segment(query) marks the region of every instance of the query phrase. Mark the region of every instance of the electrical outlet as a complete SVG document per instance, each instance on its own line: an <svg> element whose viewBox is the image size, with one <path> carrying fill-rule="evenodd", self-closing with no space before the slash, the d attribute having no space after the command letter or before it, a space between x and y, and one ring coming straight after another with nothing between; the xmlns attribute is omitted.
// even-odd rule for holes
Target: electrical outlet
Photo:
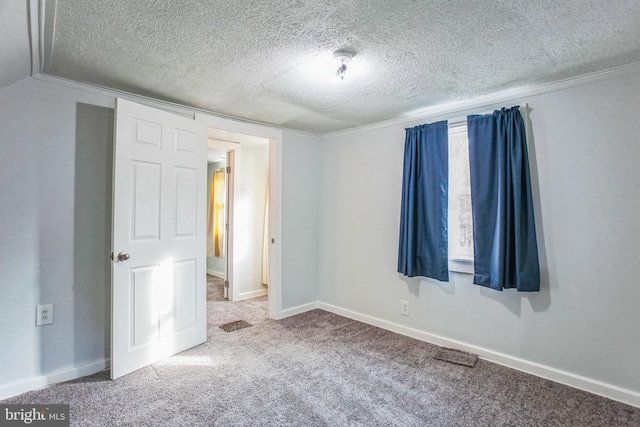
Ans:
<svg viewBox="0 0 640 427"><path fill-rule="evenodd" d="M53 304L46 304L42 305L37 305L36 316L36 326L40 326L44 325L53 324Z"/></svg>
<svg viewBox="0 0 640 427"><path fill-rule="evenodd" d="M401 301L401 307L400 314L404 316L409 316L409 302L407 301Z"/></svg>

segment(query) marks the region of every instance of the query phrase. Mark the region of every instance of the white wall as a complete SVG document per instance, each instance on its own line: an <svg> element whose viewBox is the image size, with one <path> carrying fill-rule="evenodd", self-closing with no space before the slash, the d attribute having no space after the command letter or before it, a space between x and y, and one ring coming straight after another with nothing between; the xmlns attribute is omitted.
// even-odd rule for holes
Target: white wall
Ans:
<svg viewBox="0 0 640 427"><path fill-rule="evenodd" d="M0 397L11 384L32 380L48 373L90 365L97 362L92 369L99 369L108 355L110 283L110 235L113 98L77 91L29 78L0 91L0 244L0 338L3 348L0 354ZM35 328L35 306L42 303L54 303L54 324Z"/></svg>
<svg viewBox="0 0 640 427"><path fill-rule="evenodd" d="M109 354L110 272L111 192L113 110L116 95L106 90L85 89L28 78L0 90L0 210L0 344L0 399L57 381L62 381L96 372L107 366ZM318 138L295 133L281 143L282 173L290 182L282 184L282 260L283 282L281 290L282 309L316 301L317 223L318 188L316 179L319 160ZM35 306L42 303L54 303L56 320L53 325L35 328ZM164 108L186 116L194 114L189 109L162 104ZM255 165L250 152L243 160L250 167ZM261 216L264 211L264 192L259 204ZM259 150L253 156L256 160L267 154ZM153 99L142 103L154 105Z"/></svg>
<svg viewBox="0 0 640 427"><path fill-rule="evenodd" d="M640 377L634 374L640 361L640 294L637 277L640 273L640 225L636 219L640 204L640 147L637 127L640 111L640 77L637 73L514 101L530 103L533 135L530 144L543 282L540 294L501 293L471 285L470 275L453 274L451 283L403 278L396 273L396 264L404 127L445 118L441 117L328 136L321 143L316 136L283 130L282 155L281 221L282 309L289 313L320 300L326 307L339 308L490 351L640 393ZM37 385L34 379L68 370L69 375L82 375L84 365L96 370L108 355L109 264L104 262L109 250L111 135L114 95L78 90L30 78L0 90L0 288L0 341L5 346L0 354L0 397L17 384ZM53 326L34 327L35 304L55 303L55 322ZM411 301L411 317L399 316L399 300Z"/></svg>
<svg viewBox="0 0 640 427"><path fill-rule="evenodd" d="M319 189L321 185L318 179L320 175L321 146L318 138L297 132L283 130L282 211L282 308L290 314L295 313L297 307L317 301L318 255L318 234Z"/></svg>
<svg viewBox="0 0 640 427"><path fill-rule="evenodd" d="M31 53L29 23L28 17L29 15L28 0L10 0L6 1L0 1L0 28L1 32L0 41L0 52L2 52L2 59L0 62L0 88L6 87L23 79L31 75Z"/></svg>
<svg viewBox="0 0 640 427"><path fill-rule="evenodd" d="M533 137L529 142L538 228L538 241L543 282L540 293L499 292L472 285L472 275L452 274L451 283L406 278L396 273L403 152L405 127L446 118L438 117L327 136L323 142L320 175L318 293L323 307L372 321L446 338L496 354L547 366L573 376L622 388L640 404L640 301L640 223L638 213L640 209L640 77L637 73L518 100L501 107L529 103ZM410 301L410 317L400 316L400 300ZM452 113L447 118L458 117L478 110Z"/></svg>

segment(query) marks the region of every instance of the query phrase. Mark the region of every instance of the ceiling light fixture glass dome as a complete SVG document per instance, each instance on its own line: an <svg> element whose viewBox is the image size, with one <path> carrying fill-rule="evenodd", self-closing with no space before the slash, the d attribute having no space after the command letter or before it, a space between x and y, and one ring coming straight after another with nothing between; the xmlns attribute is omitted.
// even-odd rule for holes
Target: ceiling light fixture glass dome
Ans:
<svg viewBox="0 0 640 427"><path fill-rule="evenodd" d="M347 68L347 63L352 59L355 54L353 52L345 50L336 50L333 55L334 59L340 61L340 65L336 71L336 75L343 81Z"/></svg>

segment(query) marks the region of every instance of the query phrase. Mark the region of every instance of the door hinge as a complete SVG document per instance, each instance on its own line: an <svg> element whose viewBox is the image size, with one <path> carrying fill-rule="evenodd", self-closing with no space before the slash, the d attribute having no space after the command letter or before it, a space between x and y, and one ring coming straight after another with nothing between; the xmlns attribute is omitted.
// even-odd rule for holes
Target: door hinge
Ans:
<svg viewBox="0 0 640 427"><path fill-rule="evenodd" d="M227 222L225 225L225 230L229 231L227 230L229 230L229 225Z"/></svg>
<svg viewBox="0 0 640 427"><path fill-rule="evenodd" d="M114 254L115 253L111 252L110 257L111 260L114 260Z"/></svg>
<svg viewBox="0 0 640 427"><path fill-rule="evenodd" d="M227 280L224 281L224 286L225 288L229 288L229 281Z"/></svg>
<svg viewBox="0 0 640 427"><path fill-rule="evenodd" d="M231 172L231 166L227 166L226 169L227 174L230 174Z"/></svg>

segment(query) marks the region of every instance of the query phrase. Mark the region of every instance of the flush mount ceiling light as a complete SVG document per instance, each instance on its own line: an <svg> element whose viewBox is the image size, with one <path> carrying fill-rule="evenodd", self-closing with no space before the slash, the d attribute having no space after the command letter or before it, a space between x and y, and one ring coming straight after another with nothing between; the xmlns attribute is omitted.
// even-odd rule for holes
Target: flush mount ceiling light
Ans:
<svg viewBox="0 0 640 427"><path fill-rule="evenodd" d="M347 63L352 59L355 54L353 52L345 50L338 50L333 53L333 58L341 62L336 72L336 74L342 81L344 78L347 68L346 62Z"/></svg>

